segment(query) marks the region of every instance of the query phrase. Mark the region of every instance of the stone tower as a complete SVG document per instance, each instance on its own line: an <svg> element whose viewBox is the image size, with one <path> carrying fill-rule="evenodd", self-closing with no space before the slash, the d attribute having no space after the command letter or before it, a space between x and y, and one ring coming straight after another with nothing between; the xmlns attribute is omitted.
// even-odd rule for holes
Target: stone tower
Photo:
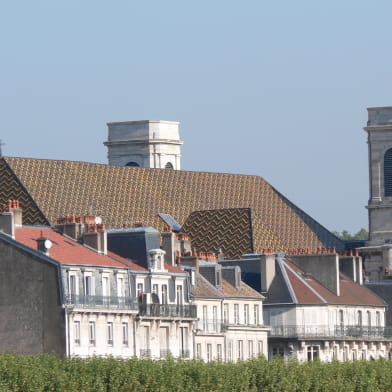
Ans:
<svg viewBox="0 0 392 392"><path fill-rule="evenodd" d="M368 122L366 127L364 128L368 135L369 171L369 179L370 195L367 207L369 216L369 245L380 245L392 243L392 107L375 107L373 108L368 108Z"/></svg>
<svg viewBox="0 0 392 392"><path fill-rule="evenodd" d="M369 175L369 200L367 205L369 220L369 240L365 246L359 249L365 265L365 280L372 282L376 281L378 282L392 279L392 107L376 107L372 108L368 108L368 119L367 126L364 128L368 135Z"/></svg>
<svg viewBox="0 0 392 392"><path fill-rule="evenodd" d="M143 120L141 121L117 122L108 123L108 140L104 143L108 149L108 160L110 165L125 166L132 166L148 168L161 168L181 170L181 145L184 143L180 140L179 131L179 122L164 121L158 120Z"/></svg>

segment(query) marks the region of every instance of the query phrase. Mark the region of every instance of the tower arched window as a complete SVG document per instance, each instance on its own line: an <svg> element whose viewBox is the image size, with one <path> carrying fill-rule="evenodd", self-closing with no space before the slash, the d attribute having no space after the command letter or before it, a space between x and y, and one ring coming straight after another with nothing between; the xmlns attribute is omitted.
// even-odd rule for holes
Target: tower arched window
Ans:
<svg viewBox="0 0 392 392"><path fill-rule="evenodd" d="M171 162L167 162L169 163L166 163L165 168L166 169L174 169L174 168Z"/></svg>
<svg viewBox="0 0 392 392"><path fill-rule="evenodd" d="M135 167L139 167L141 166L137 163L132 161L130 162L128 162L125 166Z"/></svg>
<svg viewBox="0 0 392 392"><path fill-rule="evenodd" d="M387 150L384 156L384 196L389 197L387 196L392 196L392 148L388 150Z"/></svg>

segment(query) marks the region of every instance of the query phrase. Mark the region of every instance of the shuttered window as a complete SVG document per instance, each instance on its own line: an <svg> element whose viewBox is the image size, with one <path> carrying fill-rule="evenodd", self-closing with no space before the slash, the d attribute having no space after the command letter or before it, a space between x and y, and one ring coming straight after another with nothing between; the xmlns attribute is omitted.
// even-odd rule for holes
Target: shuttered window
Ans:
<svg viewBox="0 0 392 392"><path fill-rule="evenodd" d="M384 196L389 197L387 196L392 196L392 149L390 149L385 153L384 158Z"/></svg>

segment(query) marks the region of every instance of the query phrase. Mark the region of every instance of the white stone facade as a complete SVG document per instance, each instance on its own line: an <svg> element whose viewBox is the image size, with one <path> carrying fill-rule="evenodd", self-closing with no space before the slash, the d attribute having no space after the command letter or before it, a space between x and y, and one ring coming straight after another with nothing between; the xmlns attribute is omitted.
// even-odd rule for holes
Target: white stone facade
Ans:
<svg viewBox="0 0 392 392"><path fill-rule="evenodd" d="M145 120L146 121L140 121L118 122L108 123L108 140L104 143L108 149L108 161L110 165L168 169L181 170L181 146L183 143L180 139L178 122Z"/></svg>
<svg viewBox="0 0 392 392"><path fill-rule="evenodd" d="M391 347L390 338L385 336L385 307L366 306L332 305L319 306L315 305L303 306L269 306L263 310L266 320L271 326L268 355L270 359L277 355L304 361L318 359L322 361L330 361L334 359L343 361L347 360L389 358Z"/></svg>

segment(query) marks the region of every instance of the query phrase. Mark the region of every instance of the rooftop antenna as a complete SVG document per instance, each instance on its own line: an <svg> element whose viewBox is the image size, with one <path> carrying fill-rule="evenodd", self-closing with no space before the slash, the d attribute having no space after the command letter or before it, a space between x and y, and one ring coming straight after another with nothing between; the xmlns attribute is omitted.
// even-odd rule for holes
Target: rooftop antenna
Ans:
<svg viewBox="0 0 392 392"><path fill-rule="evenodd" d="M3 156L2 153L2 146L3 146L6 144L4 143L3 142L0 138L0 157Z"/></svg>

